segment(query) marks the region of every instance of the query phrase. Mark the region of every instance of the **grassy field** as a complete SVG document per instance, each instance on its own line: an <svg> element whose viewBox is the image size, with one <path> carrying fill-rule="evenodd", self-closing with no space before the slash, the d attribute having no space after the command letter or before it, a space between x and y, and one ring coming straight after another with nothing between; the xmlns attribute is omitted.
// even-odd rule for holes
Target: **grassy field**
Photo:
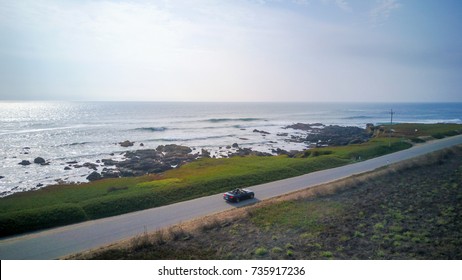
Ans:
<svg viewBox="0 0 462 280"><path fill-rule="evenodd" d="M228 211L150 234L144 234L128 241L101 249L72 256L77 259L462 259L462 146L450 149L366 174L267 201L248 207Z"/></svg>
<svg viewBox="0 0 462 280"><path fill-rule="evenodd" d="M94 219L155 207L221 192L238 187L243 187L277 180L344 165L360 159L362 160L408 148L412 145L403 136L390 138L377 137L366 143L339 147L320 148L309 150L292 159L286 156L262 157L235 157L227 159L201 159L165 173L131 178L106 179L78 185L64 185L47 187L37 191L20 193L0 199L0 236L4 236ZM430 135L436 133L449 134L457 128L462 132L462 126L430 125L424 130ZM398 125L393 127L397 131L402 130Z"/></svg>

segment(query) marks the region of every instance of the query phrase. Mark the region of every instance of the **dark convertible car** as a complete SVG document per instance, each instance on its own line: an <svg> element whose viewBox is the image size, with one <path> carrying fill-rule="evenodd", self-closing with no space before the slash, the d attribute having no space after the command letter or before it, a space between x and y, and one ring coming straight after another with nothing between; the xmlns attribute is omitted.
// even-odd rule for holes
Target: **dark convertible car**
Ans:
<svg viewBox="0 0 462 280"><path fill-rule="evenodd" d="M250 199L254 198L254 192L250 190L237 188L231 191L227 192L223 195L223 197L226 201L233 202L240 202L241 200Z"/></svg>

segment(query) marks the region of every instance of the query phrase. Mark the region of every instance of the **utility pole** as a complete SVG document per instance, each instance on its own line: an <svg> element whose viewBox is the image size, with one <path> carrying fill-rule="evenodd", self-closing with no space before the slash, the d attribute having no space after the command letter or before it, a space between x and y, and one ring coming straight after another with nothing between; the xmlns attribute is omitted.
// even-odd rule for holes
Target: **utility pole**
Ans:
<svg viewBox="0 0 462 280"><path fill-rule="evenodd" d="M392 111L394 110L392 108L390 111L390 122L389 137L389 147L391 147L391 135L392 131L393 119L393 115L396 113Z"/></svg>

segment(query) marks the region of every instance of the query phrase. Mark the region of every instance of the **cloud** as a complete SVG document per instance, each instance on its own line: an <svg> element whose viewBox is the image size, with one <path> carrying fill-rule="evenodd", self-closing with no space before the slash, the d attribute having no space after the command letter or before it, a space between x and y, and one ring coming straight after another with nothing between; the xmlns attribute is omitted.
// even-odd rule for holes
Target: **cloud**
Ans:
<svg viewBox="0 0 462 280"><path fill-rule="evenodd" d="M381 0L379 1L378 1L376 6L369 12L369 17L371 22L373 26L378 26L382 25L388 20L390 16L393 11L399 9L402 5L396 0Z"/></svg>
<svg viewBox="0 0 462 280"><path fill-rule="evenodd" d="M338 7L344 11L351 12L352 10L351 6L349 5L347 1L343 0L336 0L335 2L337 6Z"/></svg>
<svg viewBox="0 0 462 280"><path fill-rule="evenodd" d="M336 7L340 9L343 11L347 12L351 12L353 11L349 3L345 0L321 0L322 3L327 4L334 3Z"/></svg>

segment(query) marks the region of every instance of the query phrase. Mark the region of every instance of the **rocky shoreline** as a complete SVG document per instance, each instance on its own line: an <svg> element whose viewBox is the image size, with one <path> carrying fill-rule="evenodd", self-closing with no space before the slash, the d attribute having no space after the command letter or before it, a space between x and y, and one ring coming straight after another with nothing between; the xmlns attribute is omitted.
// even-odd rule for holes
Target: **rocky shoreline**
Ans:
<svg viewBox="0 0 462 280"><path fill-rule="evenodd" d="M258 156L286 155L290 157L296 156L299 150L286 150L278 148L271 149L271 153L259 151L250 148L240 147L238 143L234 143L218 148L218 152L212 156L211 150L203 149L199 150L195 148L175 144L161 145L154 149L141 149L122 152L114 159L115 153L110 154L114 158L105 158L99 159L94 162L84 162L70 161L65 163L63 170L68 171L74 169L85 168L90 169L85 178L88 182L106 178L130 177L156 173L161 173L201 158L247 156L251 155ZM335 146L367 142L373 135L373 125L369 124L365 129L351 126L324 125L320 123L305 124L300 122L283 128L289 131L285 133L278 133L277 137L283 137L284 141L305 144L306 148L325 146ZM50 161L37 156L32 162L26 159L21 160L18 164L26 168L30 165L49 165ZM127 148L135 145L134 141L125 140L116 144L123 148ZM254 129L252 133L258 133L263 137L268 136L270 132ZM58 184L71 183L66 177L55 180ZM26 147L24 154L28 156L30 148ZM5 174L1 174L0 180L5 179ZM35 189L44 186L40 182ZM135 143L141 147L145 145L142 143ZM9 193L0 193L1 197Z"/></svg>

